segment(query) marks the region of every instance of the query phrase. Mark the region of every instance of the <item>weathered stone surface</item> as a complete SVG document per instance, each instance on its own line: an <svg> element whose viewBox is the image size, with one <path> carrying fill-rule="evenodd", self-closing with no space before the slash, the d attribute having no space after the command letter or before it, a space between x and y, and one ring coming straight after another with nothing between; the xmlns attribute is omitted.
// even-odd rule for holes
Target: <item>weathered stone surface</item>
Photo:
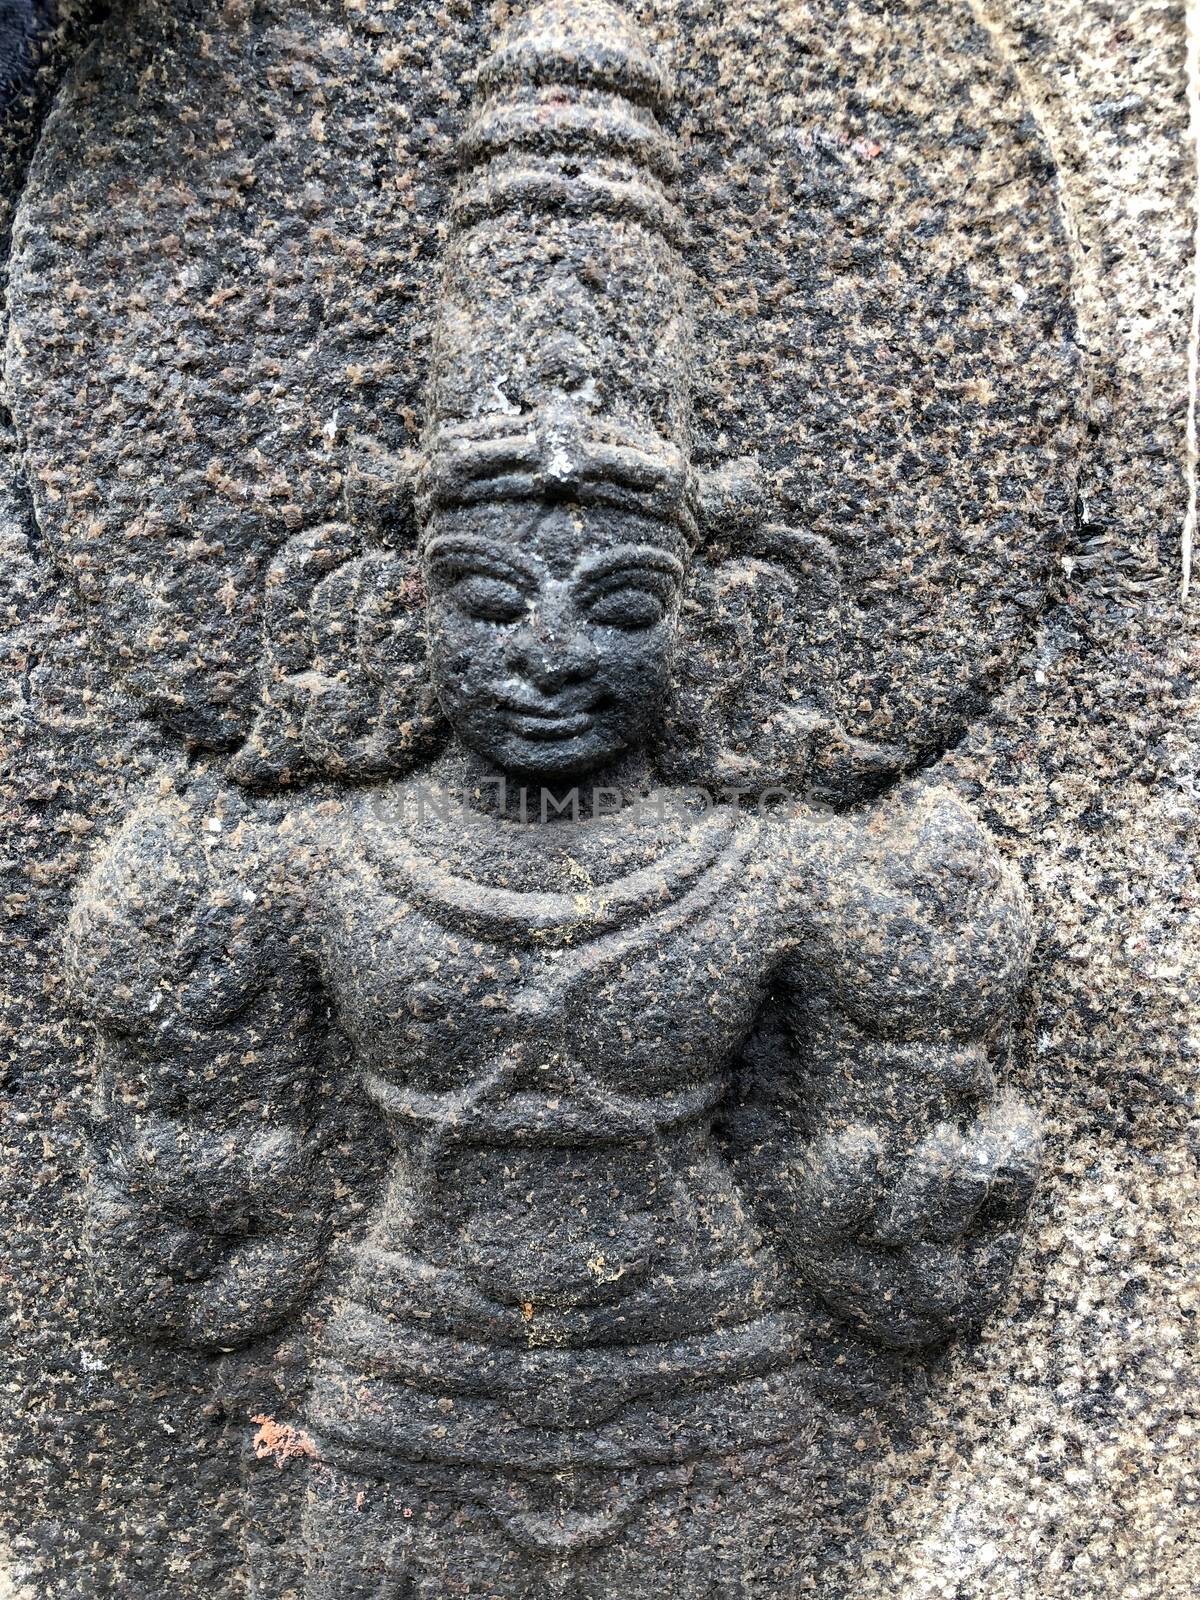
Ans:
<svg viewBox="0 0 1200 1600"><path fill-rule="evenodd" d="M841 584L814 556L786 592L798 616L837 612L837 627L781 642L749 607L737 675L762 706L780 661L811 691L813 667L840 645L844 663L814 706L829 727L895 749L862 781L877 787L906 764L949 753L916 799L906 786L801 843L767 832L714 902L746 935L720 932L704 963L664 933L657 989L631 1008L654 1083L704 1013L747 1002L787 897L779 883L808 886L805 955L869 1030L926 1033L939 1014L917 979L874 972L864 958L888 915L947 917L945 884L974 883L931 963L968 1008L993 994L963 906L977 907L1018 867L1033 896L1032 992L1007 1063L1014 1087L1044 1109L1051 1139L1047 1173L1016 1283L976 1339L933 1355L884 1353L798 1291L799 1361L728 1414L711 1409L709 1427L751 1430L774 1410L787 1436L694 1456L634 1509L633 1530L549 1568L535 1546L602 1503L621 1520L631 1508L579 1475L574 1505L489 1502L497 1475L482 1474L465 1506L427 1465L392 1474L387 1490L311 1453L373 1392L327 1368L305 1405L313 1349L328 1348L329 1287L380 1292L349 1241L363 1231L379 1130L343 1084L335 1037L311 1088L294 1087L291 1045L314 1032L288 972L320 944L344 1025L368 1060L387 1043L380 986L411 979L410 962L380 955L424 855L476 883L538 890L555 903L627 873L665 841L580 829L579 849L498 850L438 823L400 828L372 789L345 791L338 762L355 774L385 771L415 755L378 738L379 704L306 706L309 678L280 707L259 683L260 612L270 558L314 534L337 573L311 634L319 666L345 660L328 640L339 607L361 613L365 592L413 609L412 575L377 577L414 538L405 456L419 441L453 144L488 27L483 13L133 7L107 22L61 94L21 205L8 374L29 489L13 477L8 601L5 812L12 834L1 1188L13 1341L3 1359L0 1504L15 1577L37 1595L405 1595L347 1585L354 1559L390 1562L419 1533L414 1593L1141 1596L1186 1593L1196 1584L1188 1414L1194 1408L1195 1153L1187 1145L1194 1028L1195 652L1177 601L1192 207L1179 7L709 8L665 5L646 17L680 74L681 204L694 233L696 463L703 469L757 451L768 487L700 501L712 544L767 520L817 534L840 558ZM192 1052L166 1090L192 1103L214 1061L221 1067L205 1109L232 1128L249 1095L265 1113L247 1188L165 1143L142 1176L178 1220L262 1232L280 1268L198 1297L157 1278L161 1241L83 1194L115 1150L102 1119L86 1135L96 1052L73 1004L114 1025L119 1054L143 1028ZM835 1309L873 1326L860 1273L849 1302L809 1187L779 1181L758 1097L726 1112L731 1147L763 1213ZM526 1324L524 1282L499 1283L523 1238L539 1292L557 1262L562 1304L542 1316L603 1316L554 1251L564 1231L552 1208L496 1207L499 1231L463 1235L475 1278ZM499 914L486 888L464 908L436 880L403 925L409 958L454 935L417 1022L451 1018L483 979L453 938L479 942ZM718 719L702 677L674 748L710 776L729 755L808 773L809 744L766 744L728 693ZM554 1387L559 1350L489 1375L531 1414L561 1418L580 1395ZM551 1005L609 1062L626 1003ZM259 795L281 745L324 776L295 798ZM234 1352L304 1300L318 1245L331 1251L324 1288L297 1321ZM320 1162L297 1171L281 1127L323 1125ZM614 1166L623 1229L648 1181L638 1162ZM762 1030L741 1081L769 1089L779 1044ZM187 760L170 735L228 751L241 743L232 786L204 755ZM500 1013L540 997L539 982L487 976ZM409 1398L380 1427L392 1453L419 1420ZM209 1353L131 1338L129 1323L183 1335ZM632 1281L653 1256L630 1229L620 1270ZM597 1182L597 1167L539 1187L544 1200ZM274 664L298 677L290 610ZM494 1199L514 1180L501 1169L476 1174ZM82 1270L85 1212L100 1295ZM74 968L59 955L71 900ZM1002 872L965 799L1009 860ZM448 1229L462 1176L444 1178Z"/></svg>
<svg viewBox="0 0 1200 1600"><path fill-rule="evenodd" d="M473 8L398 10L146 6L113 18L63 94L31 175L14 262L13 404L26 429L31 480L46 536L100 616L105 638L154 712L200 743L226 745L244 735L254 702L262 591L269 558L293 532L344 517L351 493L360 534L392 516L384 458L416 442L447 179L485 24ZM967 5L910 8L766 7L759 13L666 5L652 19L679 77L680 202L698 275L697 452L701 462L758 453L779 512L832 541L848 571L855 671L844 690L856 731L924 755L941 749L1014 665L1053 573L1071 516L1074 365L1069 269L1049 152L1012 80Z"/></svg>

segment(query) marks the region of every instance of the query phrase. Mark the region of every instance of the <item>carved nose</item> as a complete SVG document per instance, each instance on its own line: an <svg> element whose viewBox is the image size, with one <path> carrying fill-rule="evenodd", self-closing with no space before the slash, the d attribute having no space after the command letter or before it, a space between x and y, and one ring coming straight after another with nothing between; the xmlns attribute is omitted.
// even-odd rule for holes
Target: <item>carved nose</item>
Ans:
<svg viewBox="0 0 1200 1600"><path fill-rule="evenodd" d="M534 627L525 629L513 642L510 658L512 666L544 693L549 693L570 684L586 680L596 669L596 654L583 636L577 632Z"/></svg>

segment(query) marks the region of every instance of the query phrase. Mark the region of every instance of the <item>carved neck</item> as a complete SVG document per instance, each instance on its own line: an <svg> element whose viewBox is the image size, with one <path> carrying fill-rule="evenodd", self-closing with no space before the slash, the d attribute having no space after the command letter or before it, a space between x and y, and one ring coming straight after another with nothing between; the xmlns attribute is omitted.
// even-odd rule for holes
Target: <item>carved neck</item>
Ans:
<svg viewBox="0 0 1200 1600"><path fill-rule="evenodd" d="M597 772L573 778L550 777L542 780L535 776L506 773L456 740L431 774L436 784L464 796L468 806L484 815L519 824L553 826L615 814L656 786L657 781L651 761L643 749L632 751Z"/></svg>

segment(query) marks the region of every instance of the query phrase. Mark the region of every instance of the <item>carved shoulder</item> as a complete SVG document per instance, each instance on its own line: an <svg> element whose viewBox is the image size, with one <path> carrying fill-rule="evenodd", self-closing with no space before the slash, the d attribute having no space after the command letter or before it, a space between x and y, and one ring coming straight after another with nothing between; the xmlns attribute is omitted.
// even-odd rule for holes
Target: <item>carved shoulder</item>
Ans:
<svg viewBox="0 0 1200 1600"><path fill-rule="evenodd" d="M1004 1016L1026 977L1032 941L1031 915L1019 874L1000 855L990 835L967 806L947 789L911 784L872 812L840 824L820 848L820 890L804 917L808 927L803 982L827 990L848 1015L873 1033L899 1037L978 1038Z"/></svg>
<svg viewBox="0 0 1200 1600"><path fill-rule="evenodd" d="M269 984L285 982L296 944L297 908L270 827L259 821L245 798L219 783L204 780L146 797L105 847L76 893L67 933L68 966L75 1003L106 1030L133 1037L150 1035L164 1042L176 1033L226 1024Z"/></svg>
<svg viewBox="0 0 1200 1600"><path fill-rule="evenodd" d="M250 801L204 777L144 799L105 848L77 894L68 933L68 959L78 1005L99 1028L85 1238L106 1316L146 1335L224 1350L263 1334L301 1304L322 1270L328 1185L316 1159L323 1139L325 1044L320 999L301 958L297 894L289 887L283 827Z"/></svg>

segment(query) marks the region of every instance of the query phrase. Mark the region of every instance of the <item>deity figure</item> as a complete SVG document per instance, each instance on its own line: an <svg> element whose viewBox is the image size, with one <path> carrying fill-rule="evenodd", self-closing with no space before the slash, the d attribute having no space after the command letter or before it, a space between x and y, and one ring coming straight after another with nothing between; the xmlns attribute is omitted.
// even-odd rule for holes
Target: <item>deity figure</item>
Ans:
<svg viewBox="0 0 1200 1600"><path fill-rule="evenodd" d="M230 772L204 761L139 804L80 890L70 932L72 968L101 1037L88 1234L95 1269L118 1321L143 1335L223 1351L264 1337L299 1310L327 1271L326 1234L344 1193L329 1146L353 1079L379 1113L365 1128L388 1152L370 1216L340 1260L310 1379L304 1600L665 1592L682 1599L761 1592L714 1530L722 1483L776 1470L806 1431L813 1332L840 1319L849 1337L910 1351L974 1328L1004 1292L1038 1164L1036 1117L999 1083L1032 935L1021 884L962 802L927 779L890 780L889 756L848 737L836 718L839 573L824 541L772 521L768 487L751 462L696 464L689 403L696 364L666 73L638 29L607 0L546 1L511 22L482 66L452 206L422 448L404 467L402 510L363 555L360 529L301 532L273 571L261 726ZM288 792L273 779L303 777L307 760L323 780Z"/></svg>

